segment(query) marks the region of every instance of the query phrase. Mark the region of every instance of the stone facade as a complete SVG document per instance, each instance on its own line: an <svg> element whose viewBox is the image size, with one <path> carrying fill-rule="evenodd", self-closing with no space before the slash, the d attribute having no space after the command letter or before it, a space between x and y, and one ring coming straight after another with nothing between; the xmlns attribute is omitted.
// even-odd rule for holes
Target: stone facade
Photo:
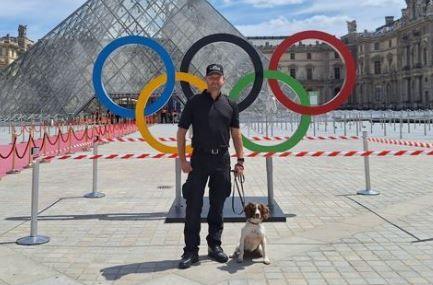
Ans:
<svg viewBox="0 0 433 285"><path fill-rule="evenodd" d="M393 17L385 17L385 25L378 28L373 32L357 32L357 21L348 22L348 34L341 38L350 48L357 62L358 72L356 89L343 108L348 109L392 109L396 110L433 108L433 0L407 0L407 8L402 10L402 17L395 21ZM326 44L316 42L314 43L299 43L287 51L279 65L279 69L293 75L302 82L307 90L318 95L318 104L328 101L338 93L344 81L345 70L344 65L335 52ZM286 37L249 37L250 41L270 58L275 48Z"/></svg>
<svg viewBox="0 0 433 285"><path fill-rule="evenodd" d="M0 38L0 70L6 67L10 64L22 54L28 50L33 44L33 41L27 38L26 33L28 27L21 25L18 28L18 37L11 37L9 34L5 36Z"/></svg>

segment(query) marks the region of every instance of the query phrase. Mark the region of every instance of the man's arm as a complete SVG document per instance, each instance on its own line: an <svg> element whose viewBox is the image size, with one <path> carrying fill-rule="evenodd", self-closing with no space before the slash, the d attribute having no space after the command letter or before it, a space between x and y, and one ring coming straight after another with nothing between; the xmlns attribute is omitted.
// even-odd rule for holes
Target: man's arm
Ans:
<svg viewBox="0 0 433 285"><path fill-rule="evenodd" d="M242 136L240 128L231 128L231 132L232 138L236 152L237 159L238 158L244 158Z"/></svg>
<svg viewBox="0 0 433 285"><path fill-rule="evenodd" d="M230 126L230 130L234 145L236 151L237 161L236 165L235 166L235 175L240 176L238 175L243 175L244 165L243 167L244 159L243 147L242 136L240 126L239 111L238 106L235 102L231 101L229 101L233 109L233 112L231 121Z"/></svg>
<svg viewBox="0 0 433 285"><path fill-rule="evenodd" d="M193 114L190 100L188 101L185 106L184 110L182 112L178 125L177 139L177 143L178 155L181 161L181 168L184 173L188 173L192 171L191 163L186 160L185 150L186 142L186 134L189 128L192 123Z"/></svg>
<svg viewBox="0 0 433 285"><path fill-rule="evenodd" d="M186 143L186 137L187 129L186 129L179 127L177 133L177 143L178 155L181 161L186 161L185 149Z"/></svg>

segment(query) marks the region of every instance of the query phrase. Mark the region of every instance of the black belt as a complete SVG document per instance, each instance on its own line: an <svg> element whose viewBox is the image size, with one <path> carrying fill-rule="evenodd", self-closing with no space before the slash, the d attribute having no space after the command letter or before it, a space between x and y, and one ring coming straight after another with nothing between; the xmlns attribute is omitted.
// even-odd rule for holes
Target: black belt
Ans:
<svg viewBox="0 0 433 285"><path fill-rule="evenodd" d="M202 148L198 147L200 148L194 148L193 151L197 153L203 154L207 154L214 155L223 154L228 151L228 147L224 147L210 148Z"/></svg>

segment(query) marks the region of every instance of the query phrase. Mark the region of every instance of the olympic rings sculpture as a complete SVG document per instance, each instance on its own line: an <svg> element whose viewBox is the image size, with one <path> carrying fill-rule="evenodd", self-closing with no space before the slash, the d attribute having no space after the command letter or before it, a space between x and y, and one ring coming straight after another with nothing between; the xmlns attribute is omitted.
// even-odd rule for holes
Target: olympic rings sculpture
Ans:
<svg viewBox="0 0 433 285"><path fill-rule="evenodd" d="M242 91L252 84L251 92L238 104L240 113L254 103L260 93L264 80L267 79L270 87L276 98L281 104L292 111L302 115L300 124L295 132L288 140L276 145L259 145L242 135L244 147L255 152L283 152L289 150L299 143L306 134L310 124L312 115L324 114L336 109L346 101L352 92L356 82L356 64L349 49L342 41L331 35L320 31L305 31L293 35L284 40L276 49L270 61L268 70L264 70L259 54L249 42L240 37L230 34L213 34L205 37L194 43L186 53L180 65L180 72L176 72L174 63L166 49L153 39L137 36L129 36L118 38L106 46L98 56L94 66L93 75L93 83L96 95L101 104L113 113L124 118L135 119L138 128L145 141L153 148L163 153L177 153L177 148L163 144L153 137L148 128L145 117L156 113L165 106L172 96L176 81L180 81L182 90L188 99L193 96L192 85L201 91L207 88L206 82L194 75L189 73L189 67L194 57L200 49L212 43L223 42L231 43L240 47L247 53L254 66L254 73L246 74L236 83L229 94L230 99L237 101ZM340 92L331 100L323 105L311 107L308 94L300 82L289 75L278 71L278 63L285 52L298 41L313 39L323 41L335 49L342 59L346 67L346 76ZM141 91L136 106L135 111L118 105L108 96L102 81L103 66L110 54L120 47L133 44L141 45L152 49L161 57L167 72L158 76L150 81ZM291 88L300 99L299 104L293 101L283 93L278 81L285 83ZM165 86L163 92L154 103L147 104L153 92L164 84ZM192 153L191 146L186 146L186 153Z"/></svg>

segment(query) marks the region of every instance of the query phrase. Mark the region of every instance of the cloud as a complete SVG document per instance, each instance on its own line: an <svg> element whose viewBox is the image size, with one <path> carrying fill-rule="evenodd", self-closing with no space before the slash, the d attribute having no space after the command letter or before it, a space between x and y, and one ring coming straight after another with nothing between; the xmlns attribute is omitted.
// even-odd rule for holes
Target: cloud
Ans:
<svg viewBox="0 0 433 285"><path fill-rule="evenodd" d="M291 20L283 16L256 24L244 25L239 25L235 26L245 35L252 36L269 36L274 35L283 36L288 35L305 30L319 30L338 35L342 35L346 33L346 21L352 20L352 18L345 16L336 16L316 15L309 18L299 20L295 19Z"/></svg>
<svg viewBox="0 0 433 285"><path fill-rule="evenodd" d="M300 4L304 2L304 0L242 0L238 1L230 0L223 0L224 4L228 5L239 4L247 4L257 8L270 8L278 6L283 6L295 4Z"/></svg>
<svg viewBox="0 0 433 285"><path fill-rule="evenodd" d="M0 31L1 35L8 33L15 35L17 30L18 24L23 24L28 26L28 36L35 40L43 36L85 2L85 0L59 0L55 1L49 0L1 0L0 19Z"/></svg>
<svg viewBox="0 0 433 285"><path fill-rule="evenodd" d="M379 11L383 14L385 10L393 12L397 10L399 11L405 4L405 0L370 0L356 1L338 0L328 1L318 0L314 0L307 6L305 6L294 13L296 15L308 14L321 13L326 13L335 12L342 13L342 12L351 14L352 16L363 12L362 9L370 13ZM383 9L376 9L378 8L385 8Z"/></svg>

